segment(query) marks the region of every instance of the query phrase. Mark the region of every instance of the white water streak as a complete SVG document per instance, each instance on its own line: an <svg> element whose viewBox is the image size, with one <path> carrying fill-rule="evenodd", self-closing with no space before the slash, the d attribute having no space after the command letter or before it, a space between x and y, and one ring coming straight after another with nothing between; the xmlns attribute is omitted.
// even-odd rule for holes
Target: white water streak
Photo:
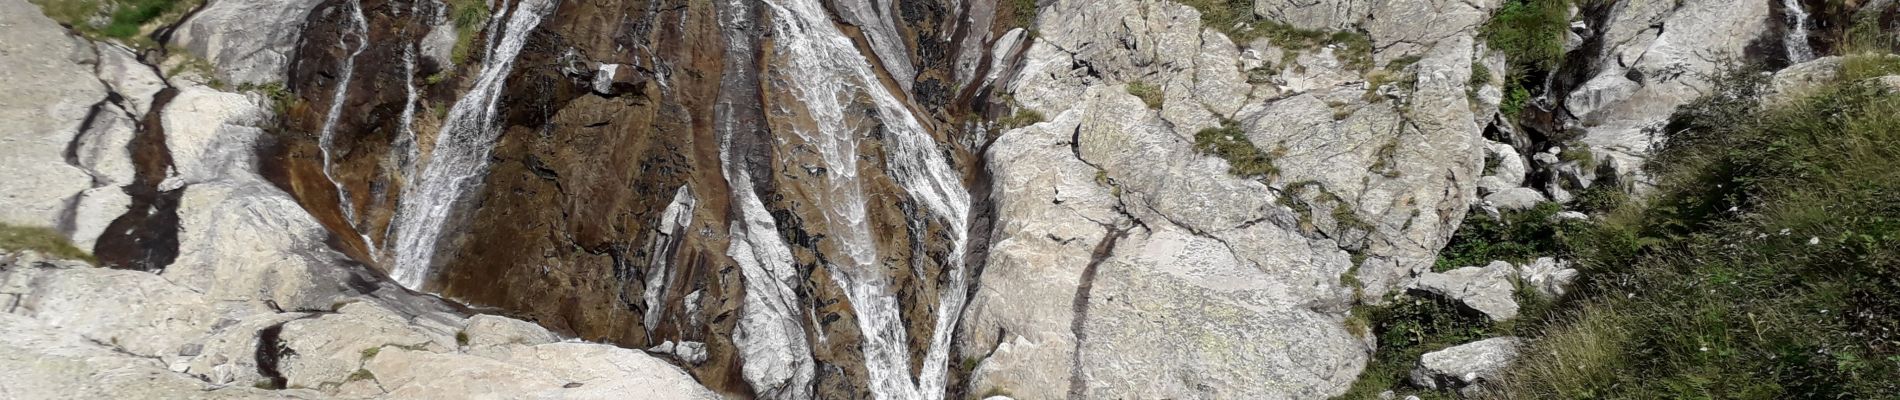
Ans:
<svg viewBox="0 0 1900 400"><path fill-rule="evenodd" d="M649 336L658 325L665 309L664 303L671 267L668 257L668 250L676 246L692 223L693 214L697 204L697 199L688 185L682 185L677 191L672 201L661 213L656 230L646 253L652 258L647 275L647 284L643 296L647 307L643 317L644 326Z"/></svg>
<svg viewBox="0 0 1900 400"><path fill-rule="evenodd" d="M392 270L392 278L402 285L414 289L422 287L429 275L437 243L454 206L486 171L489 154L500 131L495 125L496 107L516 58L526 43L527 36L540 22L544 14L552 9L552 0L522 0L510 15L503 30L497 30L496 24L490 24L490 46L484 59L482 69L470 91L452 105L421 173L406 186L396 216L397 233L396 244L397 261Z"/></svg>
<svg viewBox="0 0 1900 400"><path fill-rule="evenodd" d="M1799 0L1783 0L1784 8L1790 24L1788 33L1784 38L1784 44L1787 49L1788 57L1791 64L1806 62L1814 59L1815 55L1812 48L1808 43L1809 33L1807 22L1809 15L1803 8Z"/></svg>
<svg viewBox="0 0 1900 400"><path fill-rule="evenodd" d="M731 338L740 354L742 376L752 387L758 398L799 400L812 398L815 365L799 315L803 312L794 289L800 279L789 248L777 234L776 222L753 190L753 183L745 165L735 164L731 153L733 136L738 133L742 117L738 107L722 93L722 99L714 106L716 129L720 136L720 160L733 204L742 210L729 227L732 238L727 254L740 266L745 288L739 320ZM747 36L755 0L725 0L725 12L721 13L721 28L727 40L727 54L737 61L756 54L755 44ZM757 85L741 84L732 87L736 97L757 97ZM734 63L726 66L728 73L738 77L749 66Z"/></svg>
<svg viewBox="0 0 1900 400"><path fill-rule="evenodd" d="M339 207L346 223L350 225L353 231L357 231L365 246L373 248L375 246L367 234L363 233L356 218L355 207L344 184L335 178L332 153L336 137L335 126L347 98L350 81L352 80L356 58L368 47L367 36L368 25L358 0L351 0L346 3L349 8L352 31L339 36L339 48L347 47L343 40L352 37L356 39L356 43L339 70L332 100L319 134L319 144L323 175L335 186ZM375 259L375 251L369 251L369 256Z"/></svg>
<svg viewBox="0 0 1900 400"><path fill-rule="evenodd" d="M824 214L831 235L845 253L847 265L833 265L834 277L846 290L864 338L862 345L872 391L880 399L939 399L943 393L950 335L964 301L963 253L967 235L969 197L956 171L951 168L928 131L916 120L909 109L883 86L877 74L849 38L838 30L817 0L777 0L770 2L774 12L774 41L785 60L783 73L817 129L797 129L793 132L815 147L825 163ZM868 97L887 131L884 141L886 168L891 177L914 198L943 221L951 240L950 258L941 263L948 268L939 300L936 325L919 376L913 381L909 375L909 350L899 308L876 256L877 249L866 222L861 183L856 177L857 139L853 126L864 126L845 112L859 93Z"/></svg>

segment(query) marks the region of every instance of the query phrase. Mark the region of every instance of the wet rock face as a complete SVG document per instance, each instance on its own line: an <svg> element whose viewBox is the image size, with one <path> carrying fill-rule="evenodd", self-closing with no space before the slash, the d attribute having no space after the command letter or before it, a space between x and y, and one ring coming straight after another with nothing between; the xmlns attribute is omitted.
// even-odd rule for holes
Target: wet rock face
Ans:
<svg viewBox="0 0 1900 400"><path fill-rule="evenodd" d="M990 65L991 19L989 2L845 2L812 9L827 15L849 15L846 26L810 25L793 30L851 41L849 58L781 45L795 10L818 2L559 1L525 37L525 44L503 80L493 123L499 134L433 248L398 247L398 205L442 136L443 110L463 99L477 83L498 25L519 10L500 6L471 34L469 57L447 63L432 55L454 9L430 1L332 0L314 6L287 79L294 99L267 155L274 182L294 195L354 259L389 272L404 251L435 251L424 290L522 315L564 334L642 348L673 342L703 344L703 353L674 360L723 393L771 397L860 396L873 390L867 351L897 375L941 375L954 316L966 282L962 256L971 240L968 218L949 215L972 200L943 201L938 190L963 188L977 173L963 116L981 90L956 73L957 60ZM842 78L843 86L821 89L796 86L830 79L793 72L798 64L815 62L861 64L869 74ZM816 150L835 142L856 156L830 159ZM935 158L940 181L923 181L923 160ZM875 322L858 317L866 306L893 313ZM784 258L755 256L769 241L782 248ZM838 203L862 205L862 215L837 213ZM760 349L806 348L774 357ZM350 22L358 9L367 23ZM869 328L878 344L865 344Z"/></svg>

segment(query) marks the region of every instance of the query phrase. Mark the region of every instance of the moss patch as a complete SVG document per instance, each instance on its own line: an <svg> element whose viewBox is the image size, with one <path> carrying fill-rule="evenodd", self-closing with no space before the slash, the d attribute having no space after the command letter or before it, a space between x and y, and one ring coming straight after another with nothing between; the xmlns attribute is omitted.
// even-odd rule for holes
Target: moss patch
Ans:
<svg viewBox="0 0 1900 400"><path fill-rule="evenodd" d="M1228 161L1230 174L1250 178L1270 178L1278 173L1277 167L1273 164L1273 157L1248 140L1235 121L1223 121L1220 127L1203 129L1195 134L1195 148L1202 153L1216 156Z"/></svg>
<svg viewBox="0 0 1900 400"><path fill-rule="evenodd" d="M0 223L0 249L19 251L28 250L39 252L55 258L78 260L89 262L96 262L90 253L76 247L62 235L50 228L17 226Z"/></svg>
<svg viewBox="0 0 1900 400"><path fill-rule="evenodd" d="M1159 109L1163 105L1164 99L1164 93L1160 87L1143 81L1133 81L1126 84L1126 92L1142 100L1147 107L1151 109Z"/></svg>

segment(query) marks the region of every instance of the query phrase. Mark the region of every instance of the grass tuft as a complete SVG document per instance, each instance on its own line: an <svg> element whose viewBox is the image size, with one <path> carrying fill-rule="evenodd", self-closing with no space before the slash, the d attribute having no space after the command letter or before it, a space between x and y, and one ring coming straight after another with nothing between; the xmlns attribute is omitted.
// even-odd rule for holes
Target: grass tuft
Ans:
<svg viewBox="0 0 1900 400"><path fill-rule="evenodd" d="M17 226L0 223L0 249L17 251L24 250L29 250L42 253L55 258L97 262L90 253L76 247L62 235L50 228Z"/></svg>
<svg viewBox="0 0 1900 400"><path fill-rule="evenodd" d="M1142 81L1132 81L1126 84L1126 91L1142 100L1150 109L1159 109L1163 104L1165 94L1161 88L1152 84Z"/></svg>
<svg viewBox="0 0 1900 400"><path fill-rule="evenodd" d="M1229 173L1240 177L1269 179L1278 173L1278 169L1273 163L1271 155L1263 151L1249 140L1235 121L1224 121L1220 127L1203 129L1195 134L1195 148L1202 153L1218 156L1229 162Z"/></svg>
<svg viewBox="0 0 1900 400"><path fill-rule="evenodd" d="M451 61L456 64L463 64L468 60L474 48L474 39L491 17L493 13L484 0L447 0L447 4L450 10L457 36L455 44L451 50Z"/></svg>

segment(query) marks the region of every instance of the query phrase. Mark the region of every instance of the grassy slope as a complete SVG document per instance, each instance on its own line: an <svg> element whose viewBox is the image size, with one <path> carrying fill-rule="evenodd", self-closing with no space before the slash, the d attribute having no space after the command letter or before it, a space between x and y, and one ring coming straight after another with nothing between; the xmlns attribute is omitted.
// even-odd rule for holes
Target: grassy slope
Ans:
<svg viewBox="0 0 1900 400"><path fill-rule="evenodd" d="M1724 79L1724 93L1684 107L1667 130L1669 142L1649 168L1660 178L1659 190L1644 206L1628 205L1565 238L1565 246L1581 263L1588 282L1569 309L1536 334L1542 338L1502 383L1498 398L1900 398L1900 230L1900 130L1900 95L1861 79L1900 72L1900 62L1873 56L1849 60L1842 83L1780 106L1759 103L1759 75L1740 72Z"/></svg>

